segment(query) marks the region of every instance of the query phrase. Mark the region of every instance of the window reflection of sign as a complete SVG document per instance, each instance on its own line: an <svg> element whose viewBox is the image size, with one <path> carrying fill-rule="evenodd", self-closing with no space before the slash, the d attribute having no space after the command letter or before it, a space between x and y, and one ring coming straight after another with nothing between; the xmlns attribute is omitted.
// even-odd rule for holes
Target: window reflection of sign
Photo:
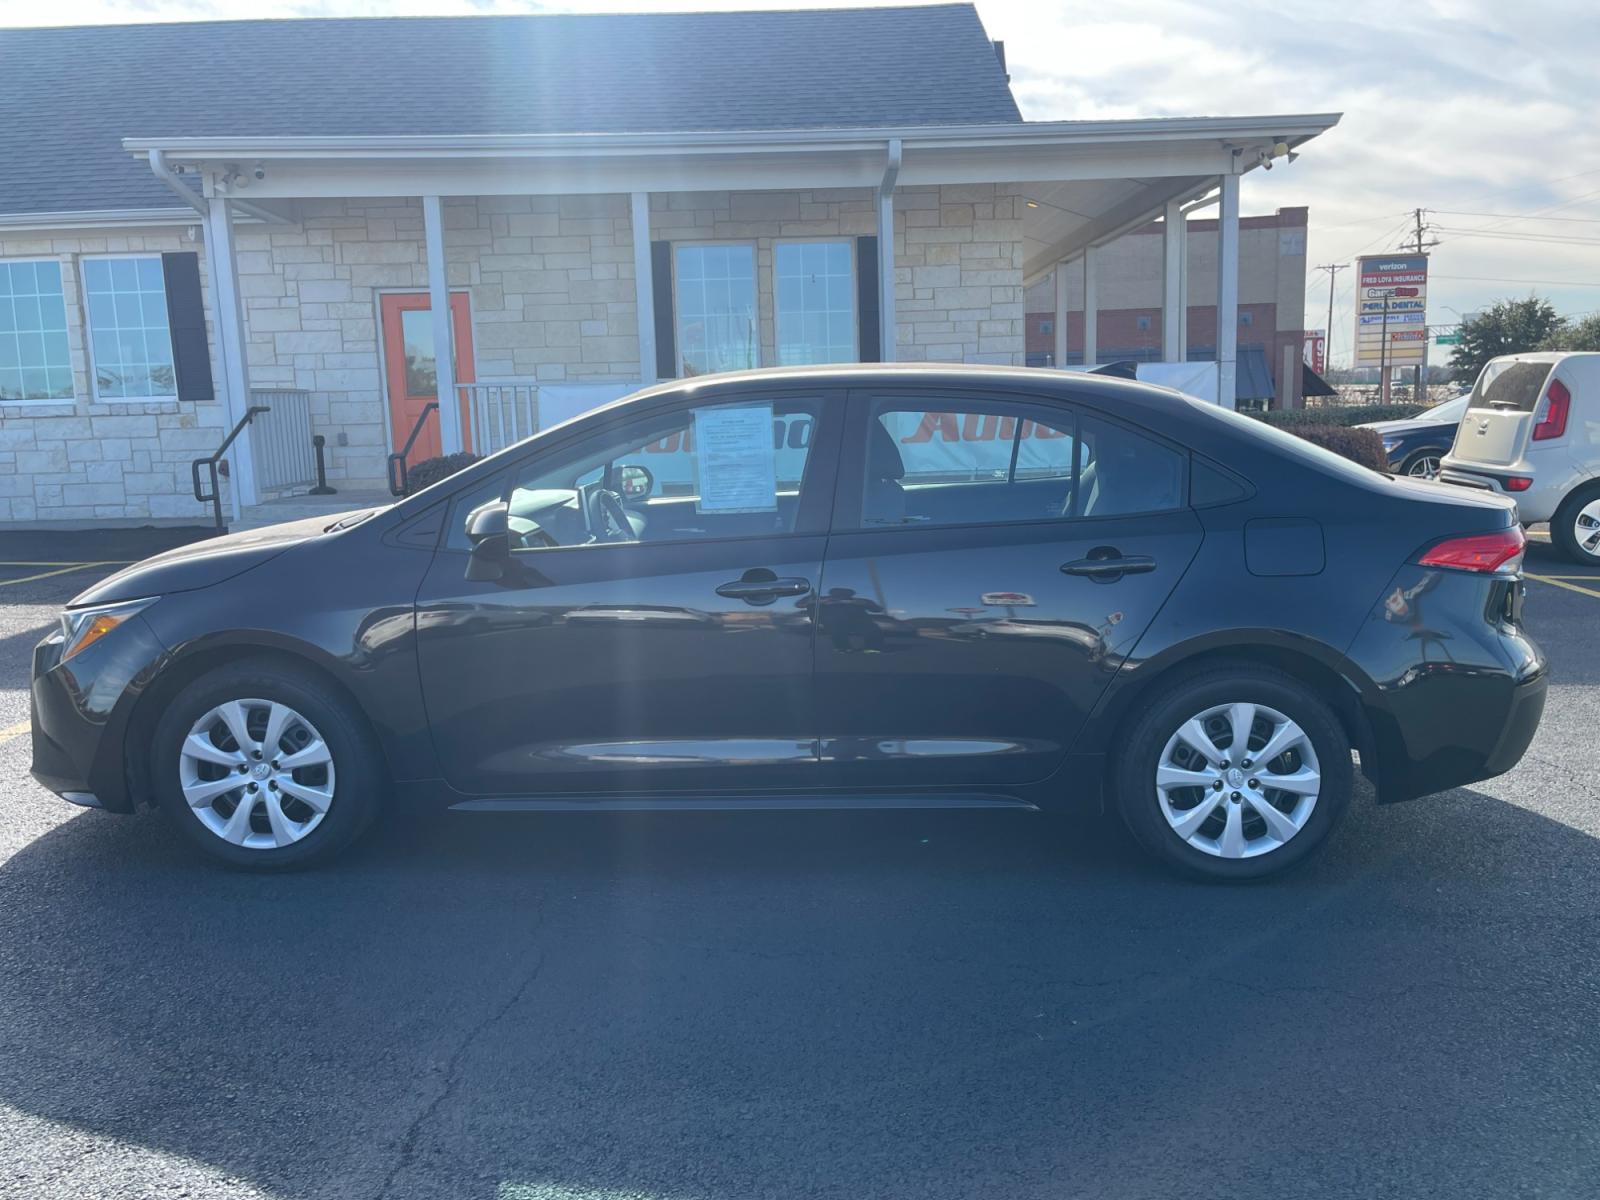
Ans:
<svg viewBox="0 0 1600 1200"><path fill-rule="evenodd" d="M1036 602L1030 594L1016 592L989 592L982 595L980 599L983 605L991 607L1027 607L1036 606Z"/></svg>

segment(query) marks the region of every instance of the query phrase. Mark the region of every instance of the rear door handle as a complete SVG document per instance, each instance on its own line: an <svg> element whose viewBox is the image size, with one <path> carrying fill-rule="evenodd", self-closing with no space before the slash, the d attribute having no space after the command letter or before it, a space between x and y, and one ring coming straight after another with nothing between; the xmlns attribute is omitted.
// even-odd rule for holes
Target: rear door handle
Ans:
<svg viewBox="0 0 1600 1200"><path fill-rule="evenodd" d="M798 578L773 578L769 579L743 579L722 584L715 589L718 595L732 599L740 599L753 604L767 603L779 597L804 595L812 591L808 580Z"/></svg>
<svg viewBox="0 0 1600 1200"><path fill-rule="evenodd" d="M1088 557L1062 564L1060 570L1065 574L1109 581L1125 574L1146 573L1155 570L1156 562L1152 557L1144 555L1123 556L1114 554Z"/></svg>

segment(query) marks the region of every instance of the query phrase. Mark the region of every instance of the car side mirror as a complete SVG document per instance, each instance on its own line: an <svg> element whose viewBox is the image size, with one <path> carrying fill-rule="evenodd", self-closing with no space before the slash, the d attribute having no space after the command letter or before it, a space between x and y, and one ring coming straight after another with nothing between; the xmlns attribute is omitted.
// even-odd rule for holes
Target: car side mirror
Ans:
<svg viewBox="0 0 1600 1200"><path fill-rule="evenodd" d="M655 480L652 472L644 466L635 464L625 464L618 469L617 474L619 494L626 500L638 500L648 497L653 490Z"/></svg>
<svg viewBox="0 0 1600 1200"><path fill-rule="evenodd" d="M510 537L507 505L502 501L494 501L480 506L469 513L466 524L466 534L471 546L465 576L470 581L499 581L510 558Z"/></svg>

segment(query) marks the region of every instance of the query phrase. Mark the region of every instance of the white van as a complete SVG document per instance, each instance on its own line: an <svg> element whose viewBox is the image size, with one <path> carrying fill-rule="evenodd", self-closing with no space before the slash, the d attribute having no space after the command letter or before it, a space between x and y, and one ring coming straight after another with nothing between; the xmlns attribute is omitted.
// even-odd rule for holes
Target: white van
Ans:
<svg viewBox="0 0 1600 1200"><path fill-rule="evenodd" d="M1600 566L1600 353L1552 352L1504 356L1488 361L1475 384L1467 411L1458 428L1453 447L1441 462L1440 479L1445 482L1498 492L1515 499L1522 523L1550 522L1552 541L1572 561Z"/></svg>

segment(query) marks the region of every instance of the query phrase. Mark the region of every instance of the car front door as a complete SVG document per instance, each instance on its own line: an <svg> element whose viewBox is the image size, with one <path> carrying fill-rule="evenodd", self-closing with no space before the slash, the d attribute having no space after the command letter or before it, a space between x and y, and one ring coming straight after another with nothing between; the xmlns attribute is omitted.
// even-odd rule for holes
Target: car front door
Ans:
<svg viewBox="0 0 1600 1200"><path fill-rule="evenodd" d="M1019 785L1045 778L1057 769L1087 715L1194 557L1201 540L1201 524L1187 505L1187 453L1143 431L1067 405L1004 395L887 390L853 394L819 604L817 691L824 775L846 787Z"/></svg>
<svg viewBox="0 0 1600 1200"><path fill-rule="evenodd" d="M693 405L683 401L647 415L620 418L547 449L456 498L446 521L445 541L422 585L417 614L420 670L435 744L449 784L466 794L503 796L698 789L750 790L817 783L812 650L814 614L836 463L842 397L751 392L736 399ZM498 559L473 550L473 519L503 503L511 545Z"/></svg>

